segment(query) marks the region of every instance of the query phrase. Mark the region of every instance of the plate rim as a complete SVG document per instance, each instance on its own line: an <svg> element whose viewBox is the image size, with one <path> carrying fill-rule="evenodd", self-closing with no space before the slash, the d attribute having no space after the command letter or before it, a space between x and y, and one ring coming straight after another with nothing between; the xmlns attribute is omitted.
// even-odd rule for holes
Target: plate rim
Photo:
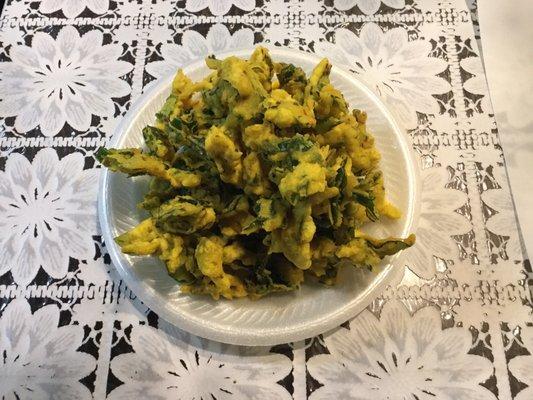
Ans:
<svg viewBox="0 0 533 400"><path fill-rule="evenodd" d="M106 244L113 266L118 272L125 285L149 308L168 323L200 337L228 344L251 346L270 346L302 340L334 329L347 320L352 319L366 308L376 296L380 294L402 265L403 252L389 258L387 264L382 267L379 273L380 280L374 279L361 295L364 300L355 303L349 302L334 312L324 316L303 327L295 326L289 329L281 329L267 335L263 332L252 332L213 326L196 322L177 310L159 302L156 290L136 279L131 273L130 263L121 258L122 254L113 239L109 214L109 192L105 190L108 185L111 173L107 168L102 168L98 186L98 218L103 239ZM420 203L419 166L405 133L398 123L393 114L383 102L365 83L354 74L337 65L332 66L332 70L357 84L360 89L377 104L399 138L400 149L408 154L406 166L409 174L413 177L414 184L409 187L410 195L413 200L407 210L402 210L406 215L405 231L416 232ZM137 116L153 97L171 85L175 72L156 80L138 97L116 127L107 145L112 148L129 131ZM322 58L316 54L283 47L263 45L275 55L306 58L310 61L317 62ZM226 57L232 55L243 56L251 54L255 47L230 51L216 54L217 57ZM204 60L199 58L182 67L184 74L204 65Z"/></svg>

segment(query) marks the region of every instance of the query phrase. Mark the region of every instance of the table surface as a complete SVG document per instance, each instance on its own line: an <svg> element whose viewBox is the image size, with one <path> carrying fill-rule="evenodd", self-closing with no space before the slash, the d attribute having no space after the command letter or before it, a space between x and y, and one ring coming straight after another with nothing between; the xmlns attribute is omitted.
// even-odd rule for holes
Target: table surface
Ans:
<svg viewBox="0 0 533 400"><path fill-rule="evenodd" d="M533 210L530 205L532 191L529 184L530 173L533 169L533 114L533 66L531 62L533 58L533 48L530 44L533 39L533 27L529 22L529 16L533 14L533 2L526 0L511 0L507 2L481 1L478 10L481 35L480 36L484 64L492 102L500 136L505 155L508 174L515 205L517 210L525 246L529 255L533 250ZM500 34L503 28L507 34Z"/></svg>
<svg viewBox="0 0 533 400"><path fill-rule="evenodd" d="M433 1L411 0L327 0L291 1L242 0L130 1L122 0L10 0L3 7L0 34L0 328L0 395L8 399L89 398L282 399L533 399L532 269L522 251L499 133L494 118L470 11L463 0ZM334 63L343 64L373 89L396 115L420 160L422 187L418 240L396 280L365 311L331 332L303 341L266 348L230 346L194 337L166 323L143 305L115 274L97 225L96 194L99 170L93 152L108 141L118 121L150 83L180 66L211 53L249 47L261 42L292 47L328 56Z"/></svg>

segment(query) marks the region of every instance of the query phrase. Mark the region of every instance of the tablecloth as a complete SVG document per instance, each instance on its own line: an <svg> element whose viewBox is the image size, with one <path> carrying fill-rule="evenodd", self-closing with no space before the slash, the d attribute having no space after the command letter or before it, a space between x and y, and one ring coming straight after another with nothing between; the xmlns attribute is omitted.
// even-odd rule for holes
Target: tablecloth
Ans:
<svg viewBox="0 0 533 400"><path fill-rule="evenodd" d="M464 1L380 0L202 0L168 1L142 0L8 0L2 10L0 37L0 397L6 399L123 399L127 398L236 399L533 399L532 269L521 247L502 152L469 10ZM336 329L312 339L267 348L230 346L194 337L166 323L143 305L116 275L99 232L95 208L99 170L93 152L108 141L117 123L139 96L153 81L182 65L213 52L249 47L262 42L318 53L349 69L375 91L396 115L420 160L422 189L418 239L398 277L365 311Z"/></svg>

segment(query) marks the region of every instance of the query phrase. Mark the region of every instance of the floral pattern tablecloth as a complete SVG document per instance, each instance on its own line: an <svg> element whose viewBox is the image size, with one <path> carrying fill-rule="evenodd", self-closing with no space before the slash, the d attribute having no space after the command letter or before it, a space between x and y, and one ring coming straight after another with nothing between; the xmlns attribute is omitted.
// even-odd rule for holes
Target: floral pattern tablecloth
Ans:
<svg viewBox="0 0 533 400"><path fill-rule="evenodd" d="M114 399L137 398L164 399L442 399L533 399L533 368L532 269L522 249L504 162L469 8L463 0L181 0L6 0L0 19L0 398L5 399ZM98 170L93 152L108 141L118 121L150 83L183 65L210 53L250 47L258 43L288 46L328 56L334 63L343 64L376 91L397 116L419 157L423 187L418 240L401 275L364 312L333 331L305 341L266 348L232 346L199 339L168 324L144 306L116 275L99 232L96 214Z"/></svg>

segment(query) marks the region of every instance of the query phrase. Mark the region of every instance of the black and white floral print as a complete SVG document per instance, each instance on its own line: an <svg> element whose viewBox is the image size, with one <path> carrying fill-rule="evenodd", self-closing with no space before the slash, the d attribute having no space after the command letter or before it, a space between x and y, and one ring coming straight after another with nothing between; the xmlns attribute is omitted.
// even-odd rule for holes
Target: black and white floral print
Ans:
<svg viewBox="0 0 533 400"><path fill-rule="evenodd" d="M68 399L92 399L91 391L79 381L91 373L97 364L93 356L76 350L82 345L84 334L83 329L76 325L60 326L60 309L55 305L47 305L32 313L30 306L24 298L11 301L4 310L0 322L0 353L2 357L0 372L0 395L2 399L45 399L49 398Z"/></svg>
<svg viewBox="0 0 533 400"><path fill-rule="evenodd" d="M165 325L157 329L143 324L133 328L131 334L131 344L134 351L117 356L111 363L112 372L125 384L113 390L110 394L110 399L122 399L129 396L147 396L151 398L219 399L223 400L240 399L274 399L287 400L291 398L289 392L277 382L283 379L292 370L291 360L285 355L272 353L266 348L241 347L226 345L193 337L171 326Z"/></svg>
<svg viewBox="0 0 533 400"><path fill-rule="evenodd" d="M468 400L495 399L494 395L480 384L490 376L492 368L489 360L479 356L468 354L471 344L471 334L460 328L441 329L439 311L433 307L424 307L411 316L405 306L399 302L389 301L383 308L379 319L369 311L365 311L351 321L348 328L341 327L331 334L326 336L324 340L329 352L312 357L307 364L311 376L323 385L310 395L311 400L323 400L335 398L364 400L381 399L431 399Z"/></svg>
<svg viewBox="0 0 533 400"><path fill-rule="evenodd" d="M109 0L40 0L39 10L45 14L61 11L68 18L74 18L81 14L86 8L95 13L96 14L103 14L109 9Z"/></svg>
<svg viewBox="0 0 533 400"><path fill-rule="evenodd" d="M10 272L15 283L24 286L31 282L41 267L52 278L63 278L67 272L70 257L85 259L92 258L94 253L94 245L91 238L96 228L96 214L97 169L83 169L85 159L80 152L73 152L60 159L54 149L44 148L37 153L31 162L23 155L16 153L11 154L6 163L4 172L0 172L0 214L0 241L2 249L0 256L0 274Z"/></svg>
<svg viewBox="0 0 533 400"><path fill-rule="evenodd" d="M414 128L417 123L417 113L438 114L439 108L437 100L433 95L445 93L450 90L450 84L446 80L438 76L447 68L445 60L430 56L431 44L424 40L416 40L408 41L408 31L401 27L391 29L384 32L377 24L371 22L363 25L358 36L349 29L341 28L335 30L334 43L326 42L320 42L316 47L317 52L322 55L327 56L339 64L346 65L382 97L389 104L395 108L397 115L401 117L407 128Z"/></svg>
<svg viewBox="0 0 533 400"><path fill-rule="evenodd" d="M57 135L66 123L72 128L81 131L89 130L92 115L107 117L114 115L114 106L112 98L120 98L130 94L131 87L120 77L131 71L133 67L129 62L118 60L122 53L121 45L113 44L103 45L103 34L97 30L92 30L81 36L73 26L66 26L59 31L56 38L44 32L37 32L33 37L30 46L18 45L12 46L9 51L11 62L0 63L0 76L2 87L0 91L0 116L5 117L15 116L15 129L20 132L26 132L39 126L43 135L50 136Z"/></svg>

